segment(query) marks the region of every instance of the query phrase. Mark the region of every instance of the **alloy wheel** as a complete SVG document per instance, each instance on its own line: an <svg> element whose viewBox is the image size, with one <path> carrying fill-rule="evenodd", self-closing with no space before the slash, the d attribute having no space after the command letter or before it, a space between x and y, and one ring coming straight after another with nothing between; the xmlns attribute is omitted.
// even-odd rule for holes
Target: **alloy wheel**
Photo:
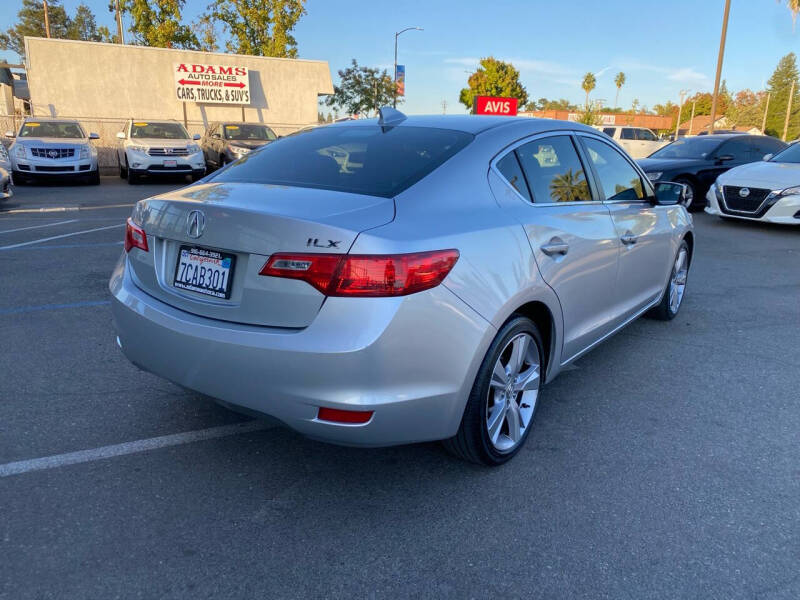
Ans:
<svg viewBox="0 0 800 600"><path fill-rule="evenodd" d="M494 366L487 395L486 414L486 426L490 441L496 450L504 453L513 450L520 442L531 423L537 401L540 383L540 359L538 347L532 336L526 333L520 333L508 342L499 356Z"/></svg>
<svg viewBox="0 0 800 600"><path fill-rule="evenodd" d="M669 309L673 314L677 312L681 304L685 289L688 275L688 252L685 246L681 247L676 258L669 290Z"/></svg>

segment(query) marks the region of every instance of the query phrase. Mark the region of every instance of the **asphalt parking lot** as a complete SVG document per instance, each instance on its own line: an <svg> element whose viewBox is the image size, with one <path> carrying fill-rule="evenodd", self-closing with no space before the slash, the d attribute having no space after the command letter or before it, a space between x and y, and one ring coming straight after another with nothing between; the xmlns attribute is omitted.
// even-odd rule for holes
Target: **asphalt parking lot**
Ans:
<svg viewBox="0 0 800 600"><path fill-rule="evenodd" d="M491 470L458 462L435 443L366 451L313 442L266 422L251 421L133 367L115 347L106 281L122 249L123 222L135 200L176 187L177 182L132 186L105 176L100 187L25 186L0 206L0 554L0 598L406 598L800 598L800 230L724 221L696 213L697 249L681 314L672 323L640 320L585 357L546 388L529 444L510 464Z"/></svg>

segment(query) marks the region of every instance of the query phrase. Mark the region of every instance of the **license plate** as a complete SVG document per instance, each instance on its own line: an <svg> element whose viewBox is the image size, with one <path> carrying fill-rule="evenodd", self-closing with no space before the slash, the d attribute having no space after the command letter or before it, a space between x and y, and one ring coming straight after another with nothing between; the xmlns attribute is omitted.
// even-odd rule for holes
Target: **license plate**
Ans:
<svg viewBox="0 0 800 600"><path fill-rule="evenodd" d="M173 168L177 166L177 161L175 160L164 160L163 162L163 166L166 167L171 167Z"/></svg>
<svg viewBox="0 0 800 600"><path fill-rule="evenodd" d="M180 246L173 283L175 287L219 298L229 299L233 274L236 255L229 254L206 248L191 246Z"/></svg>

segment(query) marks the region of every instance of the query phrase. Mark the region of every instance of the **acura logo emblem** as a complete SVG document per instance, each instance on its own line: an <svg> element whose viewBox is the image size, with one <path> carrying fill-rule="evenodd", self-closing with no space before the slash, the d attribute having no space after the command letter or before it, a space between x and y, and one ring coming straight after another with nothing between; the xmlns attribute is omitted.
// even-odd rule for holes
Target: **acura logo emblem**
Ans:
<svg viewBox="0 0 800 600"><path fill-rule="evenodd" d="M205 216L200 210L193 210L188 214L187 233L191 238L199 238L203 233L205 226Z"/></svg>
<svg viewBox="0 0 800 600"><path fill-rule="evenodd" d="M749 197L750 193L750 192L749 188L745 187L739 190L739 196L743 198Z"/></svg>

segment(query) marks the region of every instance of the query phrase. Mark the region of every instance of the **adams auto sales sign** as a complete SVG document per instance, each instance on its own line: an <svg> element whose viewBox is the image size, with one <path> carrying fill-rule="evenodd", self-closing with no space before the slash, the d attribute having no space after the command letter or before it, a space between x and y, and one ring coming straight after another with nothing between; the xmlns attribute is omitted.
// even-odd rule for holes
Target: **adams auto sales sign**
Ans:
<svg viewBox="0 0 800 600"><path fill-rule="evenodd" d="M498 97L476 96L474 100L474 114L483 115L499 115L510 116L517 115L518 109L518 98Z"/></svg>
<svg viewBox="0 0 800 600"><path fill-rule="evenodd" d="M177 99L184 102L193 102L215 104L230 104L245 105L250 104L249 73L246 67L216 65L210 64L175 63L173 71L174 79L174 85Z"/></svg>

